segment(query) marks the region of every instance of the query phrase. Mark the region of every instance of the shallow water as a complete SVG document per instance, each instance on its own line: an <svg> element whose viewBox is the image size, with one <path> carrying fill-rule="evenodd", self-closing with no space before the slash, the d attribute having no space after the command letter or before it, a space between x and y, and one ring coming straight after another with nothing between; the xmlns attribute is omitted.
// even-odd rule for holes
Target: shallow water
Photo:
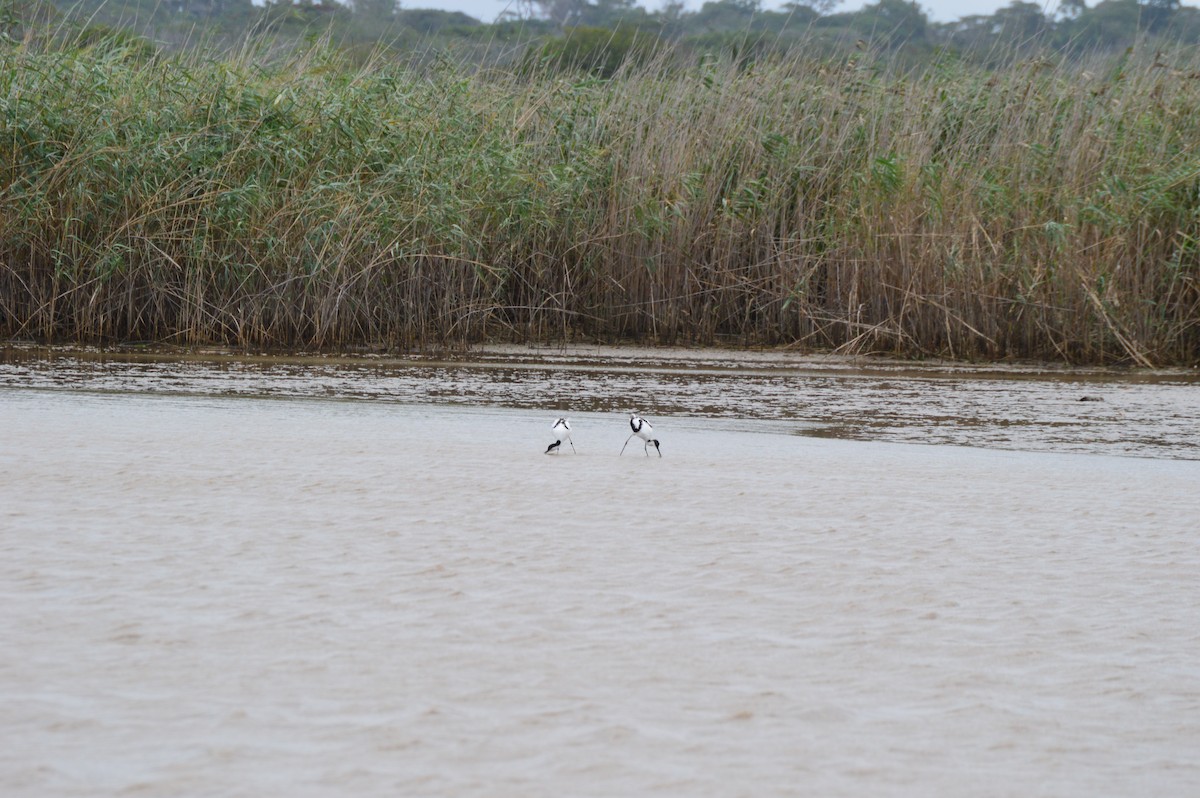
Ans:
<svg viewBox="0 0 1200 798"><path fill-rule="evenodd" d="M1034 451L1066 451L1200 460L1200 371L1153 372L979 367L944 364L926 365L857 359L801 357L778 352L727 352L582 347L564 350L495 347L459 360L432 359L235 357L217 354L200 355L75 352L12 348L0 349L0 386L79 390L231 396L353 399L386 402L520 408L555 413L603 412L782 423L776 429L793 434L848 439L959 445Z"/></svg>
<svg viewBox="0 0 1200 798"><path fill-rule="evenodd" d="M719 366L669 388L621 364L569 363L553 375L532 365L416 365L469 391L444 400L397 364L328 363L315 373L287 363L109 364L71 356L64 364L7 363L0 376L0 707L0 794L7 796L345 795L528 796L589 795L1189 795L1200 781L1200 548L1196 537L1200 468L1187 447L1138 449L1143 458L1015 448L1073 448L1128 453L1126 438L1098 439L1064 408L1076 392L1115 397L1144 384L1077 381L1063 397L1066 444L1043 433L997 443L963 424L954 441L1015 449L891 443L925 424L916 402L882 426L856 426L869 441L812 437L819 420L772 409L746 418L754 392ZM646 390L686 410L654 417L664 457L626 450L624 419L604 406L571 414L577 455L543 456L556 404L575 394L649 407ZM824 374L842 408L885 403L847 396L859 375ZM632 384L630 393L588 384L593 376ZM909 376L893 372L894 394L904 396ZM1027 377L998 379L1019 394ZM549 396L535 404L537 379Z"/></svg>

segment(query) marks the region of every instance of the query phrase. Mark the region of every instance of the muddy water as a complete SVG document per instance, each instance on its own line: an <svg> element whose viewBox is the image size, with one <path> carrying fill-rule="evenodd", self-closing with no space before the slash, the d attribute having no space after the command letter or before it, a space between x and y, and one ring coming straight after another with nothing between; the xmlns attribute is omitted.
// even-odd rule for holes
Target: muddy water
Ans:
<svg viewBox="0 0 1200 798"><path fill-rule="evenodd" d="M523 347L496 347L459 360L366 358L287 358L208 355L61 352L33 349L0 349L0 386L119 392L294 398L336 398L400 403L506 407L552 412L625 412L633 408L644 415L780 422L778 429L792 434L849 439L960 445L1035 451L1080 452L1200 460L1200 371L1137 372L895 363L839 358L798 357L786 353L588 348L535 350Z"/></svg>
<svg viewBox="0 0 1200 798"><path fill-rule="evenodd" d="M503 353L474 365L48 357L23 354L0 365L0 788L4 796L348 795L527 796L593 795L1188 795L1200 779L1200 560L1193 386L1181 375L1131 376L864 372L854 364L658 362L658 379L638 363L571 357L537 366ZM622 448L625 404L655 412L663 458ZM576 455L543 456L551 421L561 405L572 406ZM941 417L945 408L977 407L975 423ZM912 445L907 437L967 445Z"/></svg>

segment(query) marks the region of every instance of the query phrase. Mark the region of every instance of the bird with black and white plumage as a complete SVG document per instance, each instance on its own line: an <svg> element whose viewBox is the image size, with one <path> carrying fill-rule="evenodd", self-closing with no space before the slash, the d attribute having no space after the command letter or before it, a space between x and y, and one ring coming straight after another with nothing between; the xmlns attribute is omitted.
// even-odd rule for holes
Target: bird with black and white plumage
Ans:
<svg viewBox="0 0 1200 798"><path fill-rule="evenodd" d="M546 454L557 453L564 439L569 443L572 449L573 453L577 453L574 448L570 433L570 426L569 421L565 418L558 418L554 423L552 427L552 432L556 439L553 443L550 444L545 452Z"/></svg>
<svg viewBox="0 0 1200 798"><path fill-rule="evenodd" d="M643 418L635 414L631 414L630 419L630 427L632 431L622 448L621 453L622 455L628 443L632 438L636 436L644 441L644 451L648 457L648 446L652 443L656 448L661 459L660 441L654 437L654 433L652 425Z"/></svg>

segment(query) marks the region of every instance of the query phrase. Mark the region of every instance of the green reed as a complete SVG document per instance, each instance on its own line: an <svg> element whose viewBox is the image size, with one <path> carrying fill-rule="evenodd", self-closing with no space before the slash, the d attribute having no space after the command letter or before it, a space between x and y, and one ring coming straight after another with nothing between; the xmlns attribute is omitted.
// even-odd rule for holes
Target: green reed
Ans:
<svg viewBox="0 0 1200 798"><path fill-rule="evenodd" d="M496 338L792 345L843 352L1156 364L1200 363L1200 73L1177 54L1073 66L1033 61L993 74L946 62L915 73L893 72L885 59L817 63L798 57L748 66L719 59L682 64L669 53L603 81L554 71L477 70L444 58L407 69L379 58L351 67L326 46L275 58L252 46L230 56L151 56L115 39L85 46L0 44L0 332L57 341L142 340L297 348L439 346Z"/></svg>

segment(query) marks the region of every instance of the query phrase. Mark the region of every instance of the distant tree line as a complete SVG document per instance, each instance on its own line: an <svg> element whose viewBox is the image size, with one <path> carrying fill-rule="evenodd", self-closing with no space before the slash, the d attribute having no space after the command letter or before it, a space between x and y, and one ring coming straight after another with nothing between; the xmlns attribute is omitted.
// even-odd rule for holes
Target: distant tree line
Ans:
<svg viewBox="0 0 1200 798"><path fill-rule="evenodd" d="M482 21L462 13L408 7L399 0L270 0L261 5L248 0L52 0L58 13L138 33L166 47L185 46L201 40L234 40L252 30L285 40L311 36L315 30L328 31L342 47L372 50L380 45L398 50L452 48L466 53L502 50L515 60L537 54L606 73L629 56L638 57L665 44L693 52L721 52L757 56L802 45L820 55L866 49L885 51L915 63L948 53L991 66L1052 51L1068 55L1120 51L1140 41L1190 45L1200 43L1200 9L1182 6L1179 0L1105 0L1090 6L1086 0L1064 0L1050 13L1037 3L1017 0L989 15L971 15L946 23L931 22L916 1L880 0L853 12L835 12L840 0L793 0L777 10L764 9L760 0L711 0L692 12L679 0L670 0L653 12L628 0L521 0L496 20ZM40 0L0 0L0 26L25 10Z"/></svg>

